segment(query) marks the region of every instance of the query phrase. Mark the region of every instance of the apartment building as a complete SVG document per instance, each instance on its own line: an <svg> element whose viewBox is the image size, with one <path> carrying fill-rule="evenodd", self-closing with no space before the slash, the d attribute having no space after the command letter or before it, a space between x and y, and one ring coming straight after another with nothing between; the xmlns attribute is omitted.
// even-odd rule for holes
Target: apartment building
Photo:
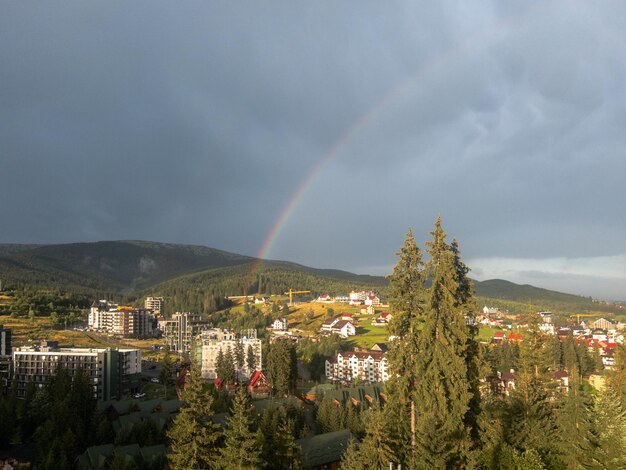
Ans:
<svg viewBox="0 0 626 470"><path fill-rule="evenodd" d="M0 393L6 390L9 384L12 362L12 334L11 330L0 325Z"/></svg>
<svg viewBox="0 0 626 470"><path fill-rule="evenodd" d="M164 297L147 297L144 304L145 308L151 310L158 315L164 315Z"/></svg>
<svg viewBox="0 0 626 470"><path fill-rule="evenodd" d="M152 310L148 309L138 309L128 306L120 306L114 303L104 300L100 300L93 303L91 307L88 319L88 327L94 330L105 332L120 336L132 338L150 337L155 335L156 331L156 317Z"/></svg>
<svg viewBox="0 0 626 470"><path fill-rule="evenodd" d="M384 382L389 379L388 367L386 357L382 351L365 351L339 352L335 358L327 359L325 365L325 374L328 379L332 381L341 381L350 382L357 378L368 383Z"/></svg>
<svg viewBox="0 0 626 470"><path fill-rule="evenodd" d="M256 369L261 370L262 356L261 340L256 338L256 330L249 330L239 337L233 332L229 330L211 329L202 333L202 367L201 369L202 377L206 379L213 379L217 377L216 372L217 360L220 350L224 355L229 350L234 354L238 343L242 343L244 356L244 364L240 365L238 372L240 380L248 380L252 375ZM248 351L250 347L255 357L255 369L250 369L247 364Z"/></svg>
<svg viewBox="0 0 626 470"><path fill-rule="evenodd" d="M188 312L176 312L170 320L165 320L161 323L164 337L167 345L171 350L181 353L188 353L195 338L199 336L203 330L208 329L208 321L204 320L200 314Z"/></svg>
<svg viewBox="0 0 626 470"><path fill-rule="evenodd" d="M58 343L43 341L40 346L17 348L13 353L13 379L16 383L18 397L25 397L29 383L34 383L36 387L42 388L49 378L57 373L58 368L65 368L71 377L80 369L85 371L94 389L94 396L99 400L107 400L119 398L123 395L133 393L138 389L141 371L141 354L140 350L124 349L84 348L59 348Z"/></svg>

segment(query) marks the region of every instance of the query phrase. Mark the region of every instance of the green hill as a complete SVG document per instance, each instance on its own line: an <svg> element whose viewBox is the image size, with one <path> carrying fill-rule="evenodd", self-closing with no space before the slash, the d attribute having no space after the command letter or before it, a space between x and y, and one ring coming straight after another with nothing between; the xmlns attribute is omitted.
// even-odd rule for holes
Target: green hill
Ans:
<svg viewBox="0 0 626 470"><path fill-rule="evenodd" d="M139 302L144 295L162 295L166 298L171 311L180 310L210 311L223 306L225 296L260 293L267 294L281 294L290 289L311 290L313 294L346 294L353 289L374 289L386 297L387 278L379 276L359 275L340 270L312 268L284 261L263 261L250 257L202 246L138 241L102 241L104 242L38 245L0 244L0 278L5 286L26 286L37 289L57 289L94 297L106 294L124 301ZM527 285L520 285L502 280L475 282L475 289L480 303L496 304L516 310L533 309L550 309L554 311L572 312L603 311L620 313L624 311L615 306L600 305L588 298L556 292Z"/></svg>

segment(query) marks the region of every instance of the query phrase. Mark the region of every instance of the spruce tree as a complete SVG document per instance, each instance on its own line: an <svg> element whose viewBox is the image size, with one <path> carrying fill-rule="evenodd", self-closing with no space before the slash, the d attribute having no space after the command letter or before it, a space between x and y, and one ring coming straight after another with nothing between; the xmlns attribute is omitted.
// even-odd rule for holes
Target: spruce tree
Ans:
<svg viewBox="0 0 626 470"><path fill-rule="evenodd" d="M457 258L450 245L445 242L446 236L438 217L431 241L426 243L431 260L426 265L431 284L426 293L425 321L418 338L416 401L418 416L416 431L416 461L418 465L427 468L467 467L472 465L473 455L471 404L477 398L474 389L476 382L472 355L476 353L472 343L473 333L467 319L471 297L467 279L459 269Z"/></svg>
<svg viewBox="0 0 626 470"><path fill-rule="evenodd" d="M373 470L388 468L390 463L398 463L387 438L388 432L388 428L383 411L378 405L374 405L370 409L366 411L365 422L367 421L366 434L359 448L360 452L360 460L364 469Z"/></svg>
<svg viewBox="0 0 626 470"><path fill-rule="evenodd" d="M557 424L559 431L560 454L567 467L574 468L579 465L590 467L594 465L593 456L595 451L594 434L592 412L593 401L584 391L577 372L570 374L571 383L569 389L565 395L561 397L557 412Z"/></svg>
<svg viewBox="0 0 626 470"><path fill-rule="evenodd" d="M267 369L266 374L273 396L284 396L293 391L295 388L297 377L297 361L295 349L291 342L287 340L279 340L272 344L267 355Z"/></svg>
<svg viewBox="0 0 626 470"><path fill-rule="evenodd" d="M256 369L257 366L256 361L256 357L253 350L252 345L248 345L246 356L246 364L248 368L250 374L253 374Z"/></svg>
<svg viewBox="0 0 626 470"><path fill-rule="evenodd" d="M364 468L364 464L362 460L362 455L360 451L360 447L358 443L355 439L350 439L348 445L348 446L342 456L340 467L341 470L361 470Z"/></svg>
<svg viewBox="0 0 626 470"><path fill-rule="evenodd" d="M167 457L171 467L175 469L208 469L217 467L216 460L218 455L217 446L220 435L219 428L211 419L212 412L211 407L213 401L211 395L205 392L198 365L192 364L182 396L184 404L167 434L170 440L170 450Z"/></svg>
<svg viewBox="0 0 626 470"><path fill-rule="evenodd" d="M240 379L240 373L245 364L245 354L244 349L243 342L240 338L236 343L233 356L236 373L236 378L238 382Z"/></svg>
<svg viewBox="0 0 626 470"><path fill-rule="evenodd" d="M409 422L409 426L400 426L395 429L395 451L397 455L406 455L410 452L407 446L409 442L413 450L415 446L415 423L416 419L415 404L415 388L417 368L416 361L419 353L417 340L424 323L424 289L425 275L421 252L416 243L412 232L409 228L404 244L397 254L398 261L389 277L390 308L393 313L393 318L389 326L390 335L395 339L389 343L388 359L391 377L385 387L390 401L400 423Z"/></svg>
<svg viewBox="0 0 626 470"><path fill-rule="evenodd" d="M250 409L251 405L244 388L241 387L234 401L227 427L224 433L225 438L224 447L220 449L223 468L243 470L258 468L261 464L261 445L257 438L253 428L253 419Z"/></svg>
<svg viewBox="0 0 626 470"><path fill-rule="evenodd" d="M614 388L608 387L607 389L597 394L593 407L594 425L597 438L597 449L594 457L600 468L609 469L626 468L626 411L620 403L618 394Z"/></svg>

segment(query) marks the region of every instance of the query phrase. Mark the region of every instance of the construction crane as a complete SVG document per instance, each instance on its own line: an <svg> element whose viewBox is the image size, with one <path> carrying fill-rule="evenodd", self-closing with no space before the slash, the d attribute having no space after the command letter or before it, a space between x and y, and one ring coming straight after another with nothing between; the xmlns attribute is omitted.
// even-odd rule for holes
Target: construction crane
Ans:
<svg viewBox="0 0 626 470"><path fill-rule="evenodd" d="M601 315L595 314L573 314L575 315L570 315L570 318L574 318L575 316L577 319L577 324L580 324L580 317L598 317Z"/></svg>
<svg viewBox="0 0 626 470"><path fill-rule="evenodd" d="M289 291L284 293L285 295L289 295L289 306L293 306L293 294L298 294L309 293L312 291L308 290L292 290L290 287Z"/></svg>

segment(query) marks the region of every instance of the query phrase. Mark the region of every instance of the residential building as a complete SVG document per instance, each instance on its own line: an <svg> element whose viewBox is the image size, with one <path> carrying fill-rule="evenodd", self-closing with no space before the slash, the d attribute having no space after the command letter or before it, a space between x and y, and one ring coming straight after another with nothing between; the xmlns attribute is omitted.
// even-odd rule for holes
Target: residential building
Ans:
<svg viewBox="0 0 626 470"><path fill-rule="evenodd" d="M200 314L188 312L176 312L170 320L166 320L163 324L163 333L166 344L171 350L180 353L188 353L191 349L192 342L200 335L202 331L208 329L208 321L204 320Z"/></svg>
<svg viewBox="0 0 626 470"><path fill-rule="evenodd" d="M94 330L108 333L124 337L135 338L150 337L155 335L156 331L156 317L152 310L148 309L138 309L128 306L121 306L104 300L96 301L92 304L88 318L88 327Z"/></svg>
<svg viewBox="0 0 626 470"><path fill-rule="evenodd" d="M141 370L141 351L131 349L77 348L59 348L57 343L44 341L40 346L18 348L13 353L13 379L16 383L18 397L24 397L29 383L34 383L36 387L43 388L48 379L56 373L59 367L66 369L71 377L80 369L86 373L94 390L94 396L99 400L119 399L123 395L135 392L139 386Z"/></svg>
<svg viewBox="0 0 626 470"><path fill-rule="evenodd" d="M342 320L338 317L324 321L320 329L321 332L335 333L339 334L341 337L346 338L350 336L354 336L356 333L356 329L354 325L351 321L347 320Z"/></svg>
<svg viewBox="0 0 626 470"><path fill-rule="evenodd" d="M325 375L329 380L350 382L355 379L359 379L371 383L387 381L389 377L387 361L384 352L370 350L366 351L338 352L335 358L327 359L325 365Z"/></svg>
<svg viewBox="0 0 626 470"><path fill-rule="evenodd" d="M288 322L286 318L282 317L280 317L274 321L272 325L272 329L276 331L284 331L288 330Z"/></svg>
<svg viewBox="0 0 626 470"><path fill-rule="evenodd" d="M147 297L144 304L145 308L151 310L156 314L164 314L164 297Z"/></svg>
<svg viewBox="0 0 626 470"><path fill-rule="evenodd" d="M262 355L261 340L256 338L256 330L247 331L245 335L239 337L233 332L228 330L214 329L203 332L202 337L202 350L201 371L203 379L215 379L217 376L216 372L217 360L220 350L224 355L229 349L233 355L239 342L243 346L244 360L236 369L240 380L247 380L252 376L256 369L260 369L262 362ZM251 369L247 365L248 349L251 346L255 359L255 368Z"/></svg>
<svg viewBox="0 0 626 470"><path fill-rule="evenodd" d="M12 352L12 334L11 330L0 325L0 357L4 357L11 356Z"/></svg>
<svg viewBox="0 0 626 470"><path fill-rule="evenodd" d="M352 305L379 305L380 303L377 292L373 291L367 291L364 290L360 291L351 291L349 295L349 303ZM375 303L377 298L379 300Z"/></svg>
<svg viewBox="0 0 626 470"><path fill-rule="evenodd" d="M12 362L12 332L11 330L0 325L0 394L5 391L9 384Z"/></svg>

